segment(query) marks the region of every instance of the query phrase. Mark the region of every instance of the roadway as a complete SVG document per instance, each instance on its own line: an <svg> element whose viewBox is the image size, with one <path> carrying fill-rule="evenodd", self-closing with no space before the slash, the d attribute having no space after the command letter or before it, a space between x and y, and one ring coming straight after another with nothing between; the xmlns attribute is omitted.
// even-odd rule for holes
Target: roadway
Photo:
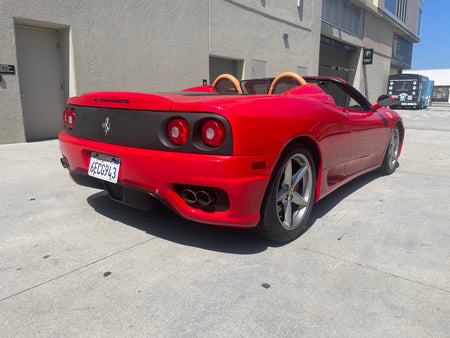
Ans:
<svg viewBox="0 0 450 338"><path fill-rule="evenodd" d="M256 336L264 337L295 336L421 336L448 337L450 330L450 174L450 105L435 105L423 111L399 111L405 120L406 136L400 166L393 175L381 177L373 172L355 180L316 204L308 230L299 239L284 245L275 245L257 237L250 231L208 226L184 220L163 207L145 212L115 204L103 192L75 185L60 164L57 140L0 146L0 300L1 336L202 336L215 337Z"/></svg>

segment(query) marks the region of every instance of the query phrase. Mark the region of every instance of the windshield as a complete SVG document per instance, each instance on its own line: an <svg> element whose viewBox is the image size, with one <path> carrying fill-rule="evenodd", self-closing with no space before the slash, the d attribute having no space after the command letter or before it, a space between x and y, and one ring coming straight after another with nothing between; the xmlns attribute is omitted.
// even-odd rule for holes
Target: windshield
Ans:
<svg viewBox="0 0 450 338"><path fill-rule="evenodd" d="M391 80L389 83L389 87L388 89L394 93L411 93L411 92L416 90L417 88L417 80Z"/></svg>

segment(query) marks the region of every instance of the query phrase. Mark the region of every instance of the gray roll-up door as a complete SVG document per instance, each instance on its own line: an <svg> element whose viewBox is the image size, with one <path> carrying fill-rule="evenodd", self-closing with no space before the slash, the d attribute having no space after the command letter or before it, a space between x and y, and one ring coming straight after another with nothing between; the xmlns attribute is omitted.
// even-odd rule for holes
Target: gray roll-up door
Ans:
<svg viewBox="0 0 450 338"><path fill-rule="evenodd" d="M215 57L210 57L209 60L209 65L210 83L212 84L217 77L222 74L230 74L234 76L237 76L236 71L236 62L235 60L219 58Z"/></svg>

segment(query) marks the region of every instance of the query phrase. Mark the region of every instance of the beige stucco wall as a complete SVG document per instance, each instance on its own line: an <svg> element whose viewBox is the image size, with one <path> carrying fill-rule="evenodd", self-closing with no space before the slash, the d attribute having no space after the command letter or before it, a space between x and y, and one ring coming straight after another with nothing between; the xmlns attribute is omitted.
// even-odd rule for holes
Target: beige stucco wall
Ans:
<svg viewBox="0 0 450 338"><path fill-rule="evenodd" d="M155 91L174 91L194 85L200 85L203 79L209 79L209 55L243 60L243 78L251 77L251 60L263 60L267 62L267 76L273 76L285 71L297 71L297 67L307 68L307 73L313 75L318 71L321 1L304 1L304 7L297 8L297 1L273 0L201 0L189 1L103 0L89 1L85 0L61 1L45 0L27 1L23 0L3 2L0 14L0 63L16 65L17 75L4 76L0 86L0 143L20 142L25 140L19 84L20 70L17 66L15 38L15 23L57 29L60 33L65 98L93 91L111 90L148 92ZM283 34L288 34L288 39L283 39Z"/></svg>
<svg viewBox="0 0 450 338"><path fill-rule="evenodd" d="M22 117L22 113L20 100L19 83L17 77L17 67L16 68L16 75L1 74L2 78L0 82L0 144L5 143L21 142L25 140L25 136ZM15 52L14 27L13 20L3 20L3 10L0 15L0 43L2 47L0 50L0 64L11 64L17 66L17 64Z"/></svg>
<svg viewBox="0 0 450 338"><path fill-rule="evenodd" d="M366 48L372 48L378 53L382 54L386 56L391 57L392 51L392 47L393 35L394 31L392 26L388 25L382 20L377 16L370 12L366 12L365 18L363 43Z"/></svg>
<svg viewBox="0 0 450 338"><path fill-rule="evenodd" d="M79 0L65 1L43 0L3 1L0 13L0 63L16 65L17 75L4 75L0 85L0 144L25 141L19 85L20 70L17 66L15 38L15 23L58 29L60 33L65 97L79 95L90 91L113 90L149 92L156 91L174 91L202 83L202 79L209 79L209 56L241 60L243 78L250 78L252 74L252 59L267 62L267 76L274 76L285 71L297 71L298 67L306 68L307 75L317 75L319 66L320 34L324 35L354 46L359 50L352 56L351 64L356 70L352 79L355 86L367 94L373 102L384 90L389 73L394 23L385 17L375 6L383 6L383 0L351 0L365 10L364 37L358 37L321 22L322 0L304 1L304 7L297 8L297 0L203 0L181 1L171 0L159 1L137 0ZM362 66L362 48L375 48L374 65ZM417 20L417 0L411 0L409 24L414 33ZM282 38L287 33L288 39Z"/></svg>
<svg viewBox="0 0 450 338"><path fill-rule="evenodd" d="M408 29L412 34L416 35L417 26L418 12L419 8L423 8L423 4L421 0L415 0L409 2L408 13L408 20L407 25Z"/></svg>
<svg viewBox="0 0 450 338"><path fill-rule="evenodd" d="M358 49L350 59L351 67L355 69L354 75L350 77L354 86L360 90L368 97L371 102L376 102L377 97L386 92L387 82L390 73L393 37L394 32L404 35L407 29L409 37L414 35L417 23L417 13L419 0L412 0L409 2L408 13L409 16L408 25L399 24L394 20L388 18L379 11L377 7L384 8L384 0L351 0L356 4L365 10L364 23L364 32L362 37L358 37L326 23L322 23L322 34L333 39L355 46ZM374 49L373 63L369 65L363 65L362 56L362 52L363 48L370 48Z"/></svg>
<svg viewBox="0 0 450 338"><path fill-rule="evenodd" d="M365 48L374 48L373 64L369 65L362 65L363 69L363 75L367 84L365 87L365 93L371 102L375 102L379 95L384 94L386 90L390 69L392 50L392 44L394 29L392 26L388 25L377 15L367 11L365 17L363 44Z"/></svg>
<svg viewBox="0 0 450 338"><path fill-rule="evenodd" d="M364 76L369 84L365 93L368 98L370 102L375 103L377 99L381 94L385 94L387 91L387 83L389 75L391 59L381 54L374 54L373 64L369 65L363 65L363 72Z"/></svg>
<svg viewBox="0 0 450 338"><path fill-rule="evenodd" d="M297 72L297 66L306 67L309 75L316 75L318 70L320 28L321 14L321 1L306 1L303 8L297 8L297 1L274 0L264 1L245 0L239 1L227 0L217 1L211 1L210 15L210 55L244 60L243 78L251 78L251 59L267 61L267 76L275 76L282 72L289 71ZM288 40L283 39L283 34L288 34Z"/></svg>
<svg viewBox="0 0 450 338"><path fill-rule="evenodd" d="M420 41L420 36L417 35L417 29L418 9L421 8L423 9L423 0L408 0L407 17L406 23L401 22L394 14L384 9L384 4L385 0L353 0L356 1L361 1L363 2L372 1L374 6L378 6L380 10L377 14L379 14L383 19L386 25L393 27L396 32L412 42L416 43Z"/></svg>
<svg viewBox="0 0 450 338"><path fill-rule="evenodd" d="M0 85L0 143L20 142L25 140L18 78L20 74L17 64L15 38L15 22L53 28L61 29L61 34L72 38L63 39L64 43L71 46L62 46L71 55L64 55L68 63L63 70L67 81L66 95L81 94L91 91L108 90L149 92L154 91L173 91L202 83L202 79L208 79L208 51L209 39L208 26L209 0L183 1L170 0L160 1L136 0L132 1L114 0L85 1L81 0L65 1L41 0L37 1L3 1L0 16L0 63L16 65L16 75L4 75Z"/></svg>

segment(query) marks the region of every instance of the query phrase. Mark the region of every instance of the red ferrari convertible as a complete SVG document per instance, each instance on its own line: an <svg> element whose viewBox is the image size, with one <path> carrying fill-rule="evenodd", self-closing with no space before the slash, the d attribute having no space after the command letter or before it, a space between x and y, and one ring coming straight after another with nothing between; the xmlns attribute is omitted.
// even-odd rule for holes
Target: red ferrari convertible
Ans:
<svg viewBox="0 0 450 338"><path fill-rule="evenodd" d="M210 224L238 227L256 227L267 238L277 241L288 241L297 237L306 226L314 203L348 181L364 173L377 169L386 174L394 173L402 146L404 129L400 115L387 107L394 102L389 95L382 95L373 106L363 95L342 79L329 77L304 77L288 72L273 78L256 79L240 81L228 74L220 75L213 84L190 88L181 92L152 94L117 92L96 92L69 99L63 117L65 128L59 135L62 163L77 184L105 189L114 200L140 208L149 207L156 198L187 219Z"/></svg>

